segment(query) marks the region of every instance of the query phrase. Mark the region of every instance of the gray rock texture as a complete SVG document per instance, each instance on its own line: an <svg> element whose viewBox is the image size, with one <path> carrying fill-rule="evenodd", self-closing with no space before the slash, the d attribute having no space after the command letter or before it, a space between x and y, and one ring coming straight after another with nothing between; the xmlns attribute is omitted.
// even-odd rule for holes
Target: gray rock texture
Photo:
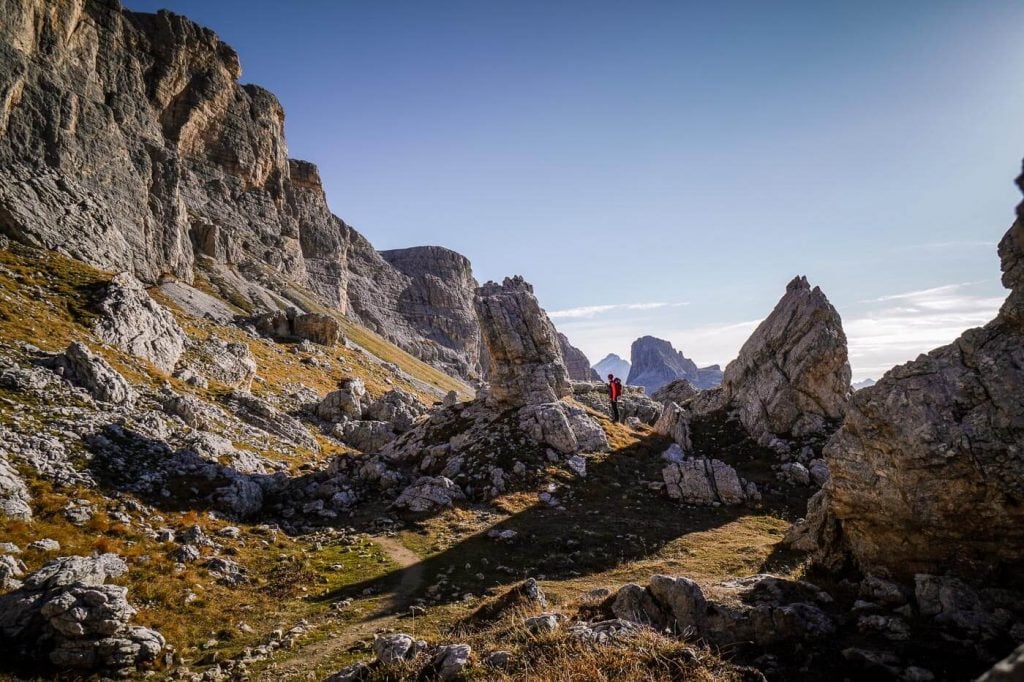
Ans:
<svg viewBox="0 0 1024 682"><path fill-rule="evenodd" d="M691 360L673 348L670 342L650 336L644 336L634 341L631 347L631 358L628 378L625 383L642 386L651 394L663 386L677 379L685 379L698 389L712 388L722 382L722 374L720 368L716 365L700 368Z"/></svg>
<svg viewBox="0 0 1024 682"><path fill-rule="evenodd" d="M107 579L122 575L128 570L126 565L117 555L105 554L92 557L68 556L49 562L38 571L28 576L21 587L0 597L0 646L25 660L38 660L52 665L58 669L86 674L128 675L158 658L166 643L158 632L130 624L136 610L127 602L127 587L105 584Z"/></svg>
<svg viewBox="0 0 1024 682"><path fill-rule="evenodd" d="M98 316L93 326L93 333L101 340L126 352L149 361L164 372L171 373L185 349L188 339L170 312L151 298L140 282L130 273L122 272L111 280L98 304Z"/></svg>
<svg viewBox="0 0 1024 682"><path fill-rule="evenodd" d="M473 302L474 293L478 285L472 273L470 262L463 256L451 250L436 246L423 246L379 252L382 258L409 279L397 299L397 309L419 334L421 338L416 341L418 357L426 359L456 375L471 378L480 374L480 334Z"/></svg>
<svg viewBox="0 0 1024 682"><path fill-rule="evenodd" d="M797 277L789 283L785 294L770 314L755 330L739 351L738 357L726 367L721 392L721 399L738 413L742 424L755 440L765 444L775 437L802 437L826 433L843 418L851 393L846 339L839 314L818 287L811 288L805 277Z"/></svg>
<svg viewBox="0 0 1024 682"><path fill-rule="evenodd" d="M4 455L0 453L0 515L20 519L32 519L32 513L30 505L31 498L27 487L18 472L10 463Z"/></svg>
<svg viewBox="0 0 1024 682"><path fill-rule="evenodd" d="M0 10L0 162L0 235L31 245L54 249L108 271L127 271L149 286L176 278L190 285L202 270L222 299L241 302L246 310L273 308L297 288L311 291L320 303L350 316L419 357L467 377L474 373L479 344L470 310L474 287L471 276L453 281L448 264L424 262L411 277L407 258L394 267L359 233L330 212L316 166L288 158L284 135L284 110L274 95L256 85L240 85L241 67L237 53L209 30L171 12L135 13L109 0L3 0ZM450 297L440 301L427 276L433 274ZM453 253L459 269L468 274L468 262Z"/></svg>
<svg viewBox="0 0 1024 682"><path fill-rule="evenodd" d="M967 330L954 342L889 371L876 385L855 392L843 425L824 450L831 476L825 487L829 518L821 522L820 561L836 565L847 552L865 571L884 571L905 578L915 573L952 573L979 579L1020 564L1024 559L1024 423L1024 226L1018 219L999 243L1004 285L1011 291L996 318L983 327Z"/></svg>
<svg viewBox="0 0 1024 682"><path fill-rule="evenodd" d="M485 368L490 386L489 399L497 404L510 406L549 403L569 395L571 390L567 371L563 362L556 331L534 296L532 286L519 276L505 279L501 285L489 282L477 290L475 306L480 322L483 339Z"/></svg>
<svg viewBox="0 0 1024 682"><path fill-rule="evenodd" d="M91 394L94 398L108 403L130 405L136 400L136 394L130 383L101 357L91 352L88 347L79 342L72 342L65 351L55 359L55 366L62 370L65 377Z"/></svg>
<svg viewBox="0 0 1024 682"><path fill-rule="evenodd" d="M600 378L590 365L590 361L582 351L572 345L565 334L558 332L558 339L563 361L566 367L570 379L576 381L600 381Z"/></svg>

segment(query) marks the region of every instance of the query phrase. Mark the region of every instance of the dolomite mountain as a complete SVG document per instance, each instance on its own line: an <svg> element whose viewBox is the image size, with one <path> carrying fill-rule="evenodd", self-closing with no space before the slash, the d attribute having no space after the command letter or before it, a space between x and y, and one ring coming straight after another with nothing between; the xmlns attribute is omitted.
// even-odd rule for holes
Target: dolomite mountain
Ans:
<svg viewBox="0 0 1024 682"><path fill-rule="evenodd" d="M718 365L700 368L680 351L676 351L668 341L649 336L645 336L635 340L631 347L631 356L627 384L644 386L648 394L652 394L661 387L677 379L685 379L696 388L701 389L713 388L721 383L722 373Z"/></svg>
<svg viewBox="0 0 1024 682"><path fill-rule="evenodd" d="M227 299L254 310L303 304L302 290L311 292L319 303L340 311L421 358L466 378L476 376L479 366L479 338L471 302L475 286L467 259L434 246L379 254L362 235L330 212L316 166L288 157L284 136L284 111L274 95L256 85L240 84L241 69L237 53L209 30L173 13L141 14L122 9L116 0L3 0L0 9L0 155L0 233L23 243L57 250L107 271L129 271L146 284L175 279L191 284L200 277Z"/></svg>
<svg viewBox="0 0 1024 682"><path fill-rule="evenodd" d="M613 353L608 355L603 359L595 364L593 368L603 382L609 373L613 374L618 377L627 378L630 370L630 362Z"/></svg>
<svg viewBox="0 0 1024 682"><path fill-rule="evenodd" d="M965 331L956 341L889 371L876 385L855 392L842 426L825 449L831 477L820 498L812 504L818 536L820 562L831 566L842 565L849 556L863 571L882 572L904 578L923 573L948 572L975 580L1009 578L1024 559L1024 407L1020 401L1024 393L1024 222L1019 218L1001 240L998 250L1002 268L1002 283L1011 291L996 318L983 327Z"/></svg>

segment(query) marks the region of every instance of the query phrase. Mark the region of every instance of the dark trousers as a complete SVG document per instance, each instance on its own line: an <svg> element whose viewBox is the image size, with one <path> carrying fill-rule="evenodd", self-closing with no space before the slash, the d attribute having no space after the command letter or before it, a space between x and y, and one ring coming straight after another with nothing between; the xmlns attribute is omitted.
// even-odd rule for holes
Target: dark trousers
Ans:
<svg viewBox="0 0 1024 682"><path fill-rule="evenodd" d="M619 422L620 418L617 400L610 400L611 406L612 418L615 423Z"/></svg>

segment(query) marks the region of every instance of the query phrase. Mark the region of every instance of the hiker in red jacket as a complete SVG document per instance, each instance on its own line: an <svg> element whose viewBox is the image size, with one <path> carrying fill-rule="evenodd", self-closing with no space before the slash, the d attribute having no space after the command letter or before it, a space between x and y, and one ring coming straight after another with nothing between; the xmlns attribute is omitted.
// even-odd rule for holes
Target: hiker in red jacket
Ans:
<svg viewBox="0 0 1024 682"><path fill-rule="evenodd" d="M611 406L612 417L614 422L619 422L620 417L618 407L618 401L622 393L622 384L620 379L616 378L613 374L608 374L609 386L609 395Z"/></svg>

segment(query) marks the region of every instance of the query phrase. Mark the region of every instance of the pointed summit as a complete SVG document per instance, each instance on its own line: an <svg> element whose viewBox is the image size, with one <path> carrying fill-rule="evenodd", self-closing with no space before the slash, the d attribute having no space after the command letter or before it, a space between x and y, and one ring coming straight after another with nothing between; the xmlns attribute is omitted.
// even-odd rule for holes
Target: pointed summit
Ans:
<svg viewBox="0 0 1024 682"><path fill-rule="evenodd" d="M756 329L740 350L738 357L726 367L723 383L724 399L736 409L745 428L757 441L766 442L775 436L799 437L826 432L828 424L842 420L849 399L851 371L848 361L847 343L840 316L819 287L811 288L805 276L798 276L788 284L785 294L770 314Z"/></svg>

